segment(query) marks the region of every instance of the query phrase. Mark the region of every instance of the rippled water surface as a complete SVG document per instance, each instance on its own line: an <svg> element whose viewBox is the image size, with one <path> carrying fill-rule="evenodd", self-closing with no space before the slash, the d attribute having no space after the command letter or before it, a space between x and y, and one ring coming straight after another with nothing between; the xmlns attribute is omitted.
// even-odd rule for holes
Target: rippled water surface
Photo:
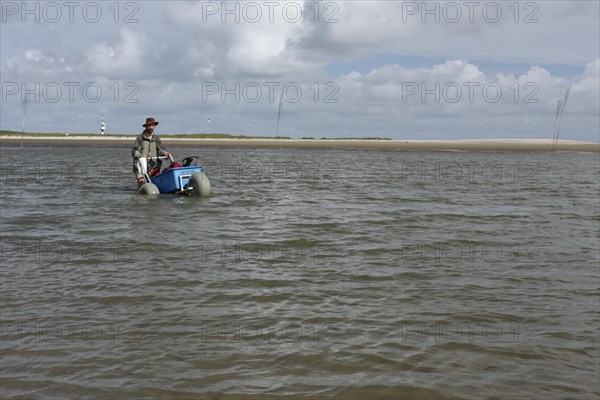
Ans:
<svg viewBox="0 0 600 400"><path fill-rule="evenodd" d="M214 192L209 199L163 195L152 199L135 193L128 148L26 147L3 146L1 153L1 397L46 399L87 398L208 398L481 399L485 398L592 399L599 398L599 223L599 154L576 153L540 154L332 150L171 148L177 156L200 155Z"/></svg>

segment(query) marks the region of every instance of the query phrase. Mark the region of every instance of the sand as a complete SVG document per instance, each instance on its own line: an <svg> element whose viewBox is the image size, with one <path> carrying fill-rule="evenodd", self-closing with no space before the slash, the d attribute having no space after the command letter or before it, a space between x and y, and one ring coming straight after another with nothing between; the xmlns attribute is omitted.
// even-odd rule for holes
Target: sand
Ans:
<svg viewBox="0 0 600 400"><path fill-rule="evenodd" d="M166 148L178 146L193 147L262 148L298 148L321 149L363 149L386 150L427 151L479 151L524 152L552 152L552 139L480 139L458 140L335 140L245 139L192 139L170 138L166 136L160 136ZM91 135L89 136L55 136L37 137L27 136L23 138L24 144L47 145L75 145L90 144L129 147L133 145L135 137L118 137ZM600 143L578 141L560 140L556 151L600 152ZM0 144L20 144L22 139L18 136L0 136Z"/></svg>

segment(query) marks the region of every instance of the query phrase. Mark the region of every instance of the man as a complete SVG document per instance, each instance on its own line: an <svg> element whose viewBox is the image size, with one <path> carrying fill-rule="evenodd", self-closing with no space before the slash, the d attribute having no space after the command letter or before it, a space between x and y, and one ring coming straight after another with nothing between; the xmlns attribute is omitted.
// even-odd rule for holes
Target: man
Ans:
<svg viewBox="0 0 600 400"><path fill-rule="evenodd" d="M133 171L136 175L138 183L138 190L144 183L144 176L147 172L149 163L152 168L156 163L152 160L152 157L166 156L171 158L171 155L162 145L160 138L156 135L154 133L155 126L160 123L153 118L150 117L146 119L146 123L142 125L145 129L136 139L132 150L133 162Z"/></svg>

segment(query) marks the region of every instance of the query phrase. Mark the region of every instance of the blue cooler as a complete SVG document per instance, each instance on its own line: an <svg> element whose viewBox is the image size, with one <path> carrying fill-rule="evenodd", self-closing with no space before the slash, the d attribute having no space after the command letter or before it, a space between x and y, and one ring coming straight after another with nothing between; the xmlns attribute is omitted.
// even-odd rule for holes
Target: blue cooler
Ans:
<svg viewBox="0 0 600 400"><path fill-rule="evenodd" d="M161 194L177 192L181 191L188 185L190 177L195 173L202 172L202 168L199 166L191 166L189 167L180 167L171 169L164 172L157 176L151 178L151 182L157 186Z"/></svg>

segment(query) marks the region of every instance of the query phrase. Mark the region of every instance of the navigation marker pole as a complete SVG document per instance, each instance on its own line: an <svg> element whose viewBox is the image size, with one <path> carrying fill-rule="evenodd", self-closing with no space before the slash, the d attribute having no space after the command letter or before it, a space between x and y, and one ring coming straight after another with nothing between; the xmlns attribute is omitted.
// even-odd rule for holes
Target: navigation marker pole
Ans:
<svg viewBox="0 0 600 400"><path fill-rule="evenodd" d="M564 111L569 95L571 87L570 83L566 90L564 95L564 99L559 99L557 103L556 117L554 131L555 129L552 146L552 150L553 154L556 154L558 144L559 132L561 122Z"/></svg>
<svg viewBox="0 0 600 400"><path fill-rule="evenodd" d="M279 128L280 118L282 114L283 106L283 90L282 90L279 101L278 111L277 120L276 133L275 138L276 142L278 138L278 132Z"/></svg>
<svg viewBox="0 0 600 400"><path fill-rule="evenodd" d="M25 96L21 101L21 106L23 113L22 130L21 145L22 150L24 146L24 132L26 120L26 115L28 106L30 102L26 94Z"/></svg>

